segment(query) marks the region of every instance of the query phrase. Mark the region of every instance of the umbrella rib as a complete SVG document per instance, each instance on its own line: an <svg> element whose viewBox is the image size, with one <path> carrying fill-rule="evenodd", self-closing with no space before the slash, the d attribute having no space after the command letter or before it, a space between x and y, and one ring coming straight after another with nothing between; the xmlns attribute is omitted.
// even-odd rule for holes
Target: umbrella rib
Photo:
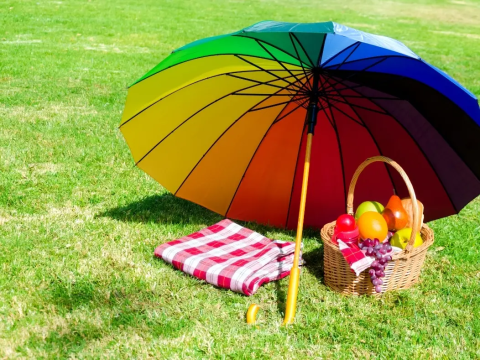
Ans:
<svg viewBox="0 0 480 360"><path fill-rule="evenodd" d="M270 98L266 98L261 101L253 106L243 113L233 122L227 128L212 144L208 149L202 156L182 182L175 192L174 194L175 196L190 176L200 163L215 145L231 128L256 106L264 102ZM283 108L278 111L283 112Z"/></svg>
<svg viewBox="0 0 480 360"><path fill-rule="evenodd" d="M261 40L256 38L244 35L238 34L236 34L232 36L234 36L246 38L254 40L259 40L268 45L276 49L297 60L301 63L303 63L308 66L308 64L304 63L301 58L296 58L291 54L279 47L262 39ZM294 65L293 63L292 65Z"/></svg>
<svg viewBox="0 0 480 360"><path fill-rule="evenodd" d="M342 66L344 65L351 64L368 60L386 58L384 59L393 58L406 58L414 60L416 60L407 56L399 55L376 55L378 56L374 56L366 58L357 59L346 62L341 64ZM327 70L336 71L342 71L342 69L333 69L333 67L339 66L337 65L331 65L324 68ZM354 70L343 70L346 71L356 71Z"/></svg>
<svg viewBox="0 0 480 360"><path fill-rule="evenodd" d="M343 80L343 81L347 81L356 76L360 73L364 72L369 69L373 67L386 60L389 57L383 57L378 61L366 67L361 70L355 71L351 75L344 79ZM331 71L343 71L341 70L331 69ZM328 75L330 75L329 71L324 72ZM349 71L351 71L350 69Z"/></svg>
<svg viewBox="0 0 480 360"><path fill-rule="evenodd" d="M270 125L259 143L247 165L243 174L241 178L233 195L229 205L225 213L225 216L227 216L232 204L233 204L234 200L242 182L254 158L258 150L269 132L272 127L275 123L278 117L282 112L288 105L287 103L283 109L282 109L274 120Z"/></svg>
<svg viewBox="0 0 480 360"><path fill-rule="evenodd" d="M190 116L176 127L161 140L152 148L135 164L136 166L168 137L179 128L188 121L199 113L215 103L233 94L229 93L219 98L208 104ZM241 90L245 90L259 85L257 84L258 85L253 85L245 88Z"/></svg>
<svg viewBox="0 0 480 360"><path fill-rule="evenodd" d="M387 114L383 111L384 112L378 110L369 108L359 105L347 102L348 101L343 101L336 99L335 101L339 102L340 103L346 104L352 107L354 106L358 108L370 111L377 113L383 114ZM383 110L383 108L381 109Z"/></svg>
<svg viewBox="0 0 480 360"><path fill-rule="evenodd" d="M292 44L294 48L296 54L298 59L300 59L299 53L297 49L294 41L293 40L292 35L293 34L289 33L289 37ZM306 77L307 75L306 71L303 65L303 62L301 62L301 66L303 71L305 75ZM312 90L311 86L307 83L306 87L310 89L308 90Z"/></svg>
<svg viewBox="0 0 480 360"><path fill-rule="evenodd" d="M379 97L373 96L373 97L365 95L356 96L354 95L342 95L343 98L365 98L369 99L386 100L400 100L402 99L391 97ZM333 96L335 95L330 95ZM349 89L348 87L347 89Z"/></svg>
<svg viewBox="0 0 480 360"><path fill-rule="evenodd" d="M268 108L290 103L293 98L287 101L275 104L269 105L264 107L252 109L251 111L256 111L266 109ZM304 97L302 97L301 100L303 100L308 97L306 96ZM296 100L299 98L295 99Z"/></svg>
<svg viewBox="0 0 480 360"><path fill-rule="evenodd" d="M340 64L332 65L333 66L331 67L336 66L336 69L338 69L346 63L347 61L352 55L359 47L361 43L359 41L357 44L350 53Z"/></svg>
<svg viewBox="0 0 480 360"><path fill-rule="evenodd" d="M330 103L330 106L334 107L337 110L349 118L357 124L364 127L364 124L363 124L349 115L345 112L336 106L334 105L336 104Z"/></svg>
<svg viewBox="0 0 480 360"><path fill-rule="evenodd" d="M271 94L253 93L232 93L232 95L247 96L267 96ZM296 95L290 94L276 94L273 96L294 96ZM286 88L283 88L284 90L288 90L287 86ZM305 96L307 96L306 94Z"/></svg>
<svg viewBox="0 0 480 360"><path fill-rule="evenodd" d="M249 61L245 59L241 56L239 55L235 55L236 57L253 66L273 76L279 78L277 79L284 80L275 74L270 71L272 70L267 70L256 64ZM300 87L294 83L289 82L285 80L287 82L291 85L301 89L301 87ZM278 70L273 70L276 71ZM271 60L270 58L269 60ZM306 77L306 74L305 75Z"/></svg>
<svg viewBox="0 0 480 360"><path fill-rule="evenodd" d="M285 225L285 227L287 227L290 213L290 209L292 200L295 182L295 176L297 171L301 148L303 143L303 134L307 125L306 123L305 123L300 136L301 136L297 153L297 157L293 174L293 177L291 189L289 200L289 204L287 210L287 215Z"/></svg>
<svg viewBox="0 0 480 360"><path fill-rule="evenodd" d="M236 56L239 54L237 53L223 53L221 54L213 54L200 56L195 58L184 61L171 65L152 74L140 80L129 86L127 87L130 88L147 79L173 67L193 61L200 59L209 57L222 56ZM254 55L243 55L246 56L253 57L272 61L272 59L262 57ZM298 66L298 64L288 63L290 62L285 62L283 63L291 65L299 67Z"/></svg>
<svg viewBox="0 0 480 360"><path fill-rule="evenodd" d="M339 89L333 88L327 88L330 90L324 91L326 94L330 94L329 93L343 90L350 89L350 90L358 88L365 86L363 85L348 86L342 83L345 87ZM325 76L329 76L331 78L335 80L332 76L326 74L326 73L322 74Z"/></svg>
<svg viewBox="0 0 480 360"><path fill-rule="evenodd" d="M307 98L303 100L301 104L299 104L293 109L284 115L279 118L278 118L274 121L272 125L273 125L279 122L295 111L299 108L306 104L308 102L309 98L308 96Z"/></svg>
<svg viewBox="0 0 480 360"><path fill-rule="evenodd" d="M157 100L137 113L127 120L120 125L119 128L126 124L140 114L149 108L155 105L159 102L172 95L179 91L180 91L188 87L207 80L218 77L223 76L232 76L231 74L243 73L248 72L265 72L262 70L243 70L241 71L237 71L228 73L224 73L210 76L205 78L200 79L194 82L188 84L172 92ZM285 71L283 70L276 70L279 71ZM300 71L302 70L298 70L296 71Z"/></svg>
<svg viewBox="0 0 480 360"><path fill-rule="evenodd" d="M268 82L264 82L257 80L246 78L243 77L230 74L225 74L228 76L244 80L254 82L258 84L266 85L272 87L283 89L287 89L289 87L287 86L283 87L278 85L269 84ZM290 78L293 76L289 76L285 78ZM305 78L304 77L303 75L301 79ZM260 70L256 70L259 71L260 73ZM279 80L274 80L277 81Z"/></svg>
<svg viewBox="0 0 480 360"><path fill-rule="evenodd" d="M334 128L333 126L336 135L339 152L340 159L342 170L343 187L344 191L344 203L346 203L347 196L347 192L345 174L344 164L343 157L343 153L337 126L334 115L327 97L326 99L328 106L328 108L332 117L332 121L334 124ZM328 118L328 116L325 109L324 110L324 111ZM321 79L324 77L320 77Z"/></svg>
<svg viewBox="0 0 480 360"><path fill-rule="evenodd" d="M316 66L320 66L321 59L323 55L324 51L324 49L327 37L327 34L325 34L323 42L316 60Z"/></svg>
<svg viewBox="0 0 480 360"><path fill-rule="evenodd" d="M315 64L311 59L309 55L306 51L303 45L295 34L296 33L290 33L296 40L302 49L304 53L307 57L313 68L314 66L315 68Z"/></svg>
<svg viewBox="0 0 480 360"><path fill-rule="evenodd" d="M329 63L336 58L342 54L358 44L360 43L357 41L345 48L341 51L336 54L327 60L322 66L323 68L327 67L328 62ZM331 66L336 66L334 65L333 65Z"/></svg>
<svg viewBox="0 0 480 360"><path fill-rule="evenodd" d="M301 82L300 81L295 75L291 73L289 69L272 54L261 42L260 40L256 39L255 39L258 44L276 61L287 71L293 76L296 78L297 82Z"/></svg>
<svg viewBox="0 0 480 360"><path fill-rule="evenodd" d="M381 156L385 156L384 155L378 143L372 133L370 129L363 120L362 118L353 107L349 106L352 110L357 116L362 123L365 129L366 129L375 145L378 151ZM398 193L390 170L388 165L385 162L384 165L386 169L395 193ZM338 92L341 97L343 97L343 95L339 92ZM333 79L331 79L335 81L337 80ZM329 77L328 78L327 76L327 82Z"/></svg>

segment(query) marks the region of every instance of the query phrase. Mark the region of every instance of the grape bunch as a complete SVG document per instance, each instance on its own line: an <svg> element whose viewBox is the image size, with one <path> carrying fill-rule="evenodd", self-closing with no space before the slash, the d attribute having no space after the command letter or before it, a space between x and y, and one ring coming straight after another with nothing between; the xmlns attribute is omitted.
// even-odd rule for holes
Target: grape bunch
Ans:
<svg viewBox="0 0 480 360"><path fill-rule="evenodd" d="M367 239L359 244L360 249L366 250L365 251L366 256L370 256L375 258L370 268L369 273L372 283L375 287L375 291L380 294L381 290L381 286L383 283L382 277L386 277L384 271L387 265L388 261L392 260L392 256L390 254L392 250L392 247L388 241L389 240L380 243L379 239L375 238L376 239Z"/></svg>

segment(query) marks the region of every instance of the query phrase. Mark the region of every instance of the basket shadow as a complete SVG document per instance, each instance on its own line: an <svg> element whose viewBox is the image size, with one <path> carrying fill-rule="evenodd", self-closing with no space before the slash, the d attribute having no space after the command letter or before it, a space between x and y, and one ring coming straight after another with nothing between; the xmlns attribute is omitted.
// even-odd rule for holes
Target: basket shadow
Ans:
<svg viewBox="0 0 480 360"><path fill-rule="evenodd" d="M324 260L323 262L324 254L323 244L318 247L310 251L303 253L303 257L304 263L303 267L310 273L316 277L324 285Z"/></svg>

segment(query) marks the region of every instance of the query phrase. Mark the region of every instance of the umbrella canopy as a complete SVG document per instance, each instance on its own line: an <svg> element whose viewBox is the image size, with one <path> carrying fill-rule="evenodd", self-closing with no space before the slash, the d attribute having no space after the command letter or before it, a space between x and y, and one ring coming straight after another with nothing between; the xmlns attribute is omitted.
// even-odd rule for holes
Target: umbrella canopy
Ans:
<svg viewBox="0 0 480 360"><path fill-rule="evenodd" d="M312 98L316 99L318 110L311 152L310 176L305 218L306 226L320 227L345 212L347 186L357 166L368 157L382 155L395 159L408 173L420 200L424 203L426 221L456 213L480 193L480 111L476 97L446 74L423 60L400 42L386 37L366 33L331 22L300 24L265 21L234 33L196 41L177 50L130 87L120 127L137 165L178 197L190 200L227 217L292 228L297 226L308 127L305 120ZM378 200L385 203L394 191L400 196L409 196L401 178L379 163L370 169L370 175L359 179L355 201Z"/></svg>

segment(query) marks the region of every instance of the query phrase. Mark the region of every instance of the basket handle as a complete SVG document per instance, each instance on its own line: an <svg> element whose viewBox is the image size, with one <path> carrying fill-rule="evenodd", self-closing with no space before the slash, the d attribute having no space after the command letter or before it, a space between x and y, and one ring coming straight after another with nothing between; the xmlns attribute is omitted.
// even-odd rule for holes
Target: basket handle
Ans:
<svg viewBox="0 0 480 360"><path fill-rule="evenodd" d="M412 233L410 239L404 252L409 252L412 250L416 235L420 230L421 216L419 213L418 205L412 184L406 172L394 161L388 157L380 156L375 156L368 159L361 163L355 172L350 183L347 199L347 214L354 215L353 209L354 189L359 176L364 169L370 164L376 162L383 162L389 164L398 171L405 183L409 192L410 197L412 201L413 216L414 222L413 220Z"/></svg>

